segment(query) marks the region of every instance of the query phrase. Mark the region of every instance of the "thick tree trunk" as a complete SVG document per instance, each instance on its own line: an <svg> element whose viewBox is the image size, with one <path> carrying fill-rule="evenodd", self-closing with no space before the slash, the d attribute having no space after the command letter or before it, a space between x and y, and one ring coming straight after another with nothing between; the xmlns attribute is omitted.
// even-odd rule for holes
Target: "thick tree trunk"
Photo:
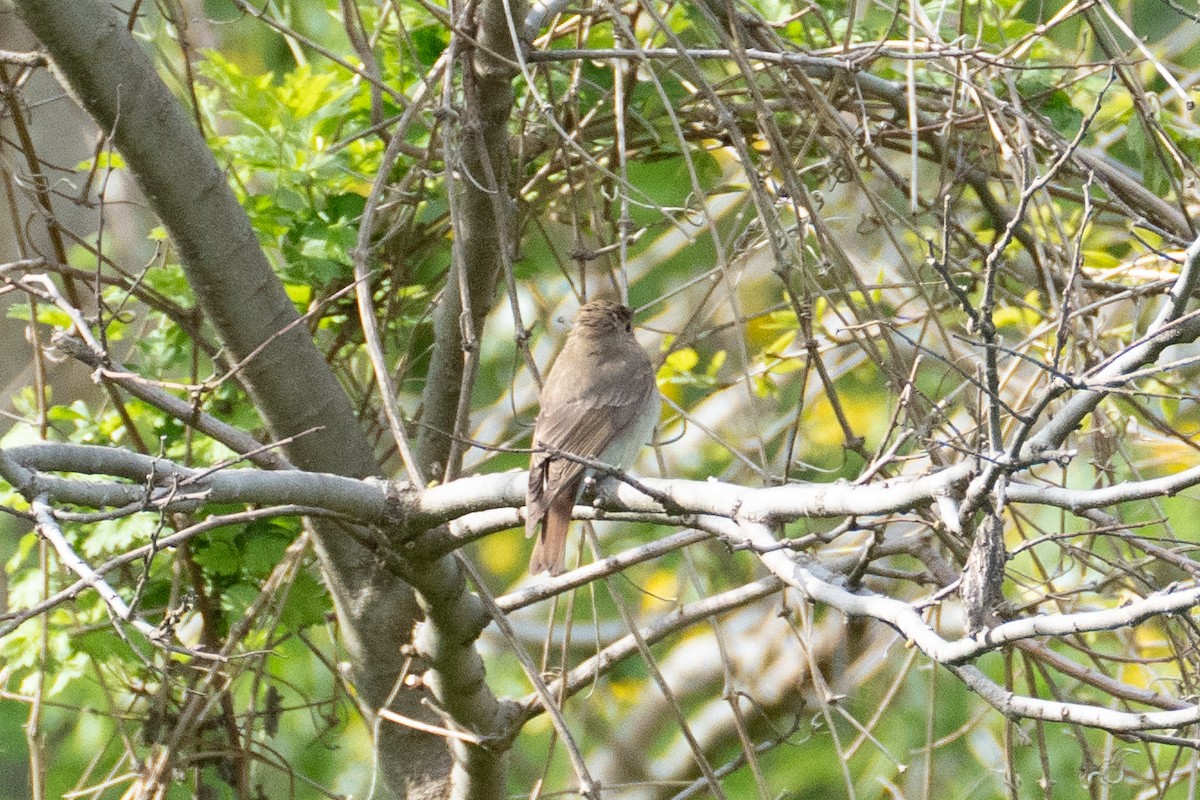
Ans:
<svg viewBox="0 0 1200 800"><path fill-rule="evenodd" d="M287 446L287 456L298 468L361 477L376 473L375 456L360 429L349 399L318 351L262 251L248 219L194 123L156 73L148 58L109 4L98 0L17 0L18 15L47 48L61 79L121 152L151 206L170 233L199 304L232 360L243 364L242 376L272 436L282 438L316 428ZM400 645L409 639L418 610L412 592L338 525L314 524L317 549L334 599L362 698L374 709L386 703L401 666ZM450 760L442 739L388 724L380 742L379 762L397 795L426 796L443 793ZM412 717L427 717L416 692L402 692L398 711Z"/></svg>

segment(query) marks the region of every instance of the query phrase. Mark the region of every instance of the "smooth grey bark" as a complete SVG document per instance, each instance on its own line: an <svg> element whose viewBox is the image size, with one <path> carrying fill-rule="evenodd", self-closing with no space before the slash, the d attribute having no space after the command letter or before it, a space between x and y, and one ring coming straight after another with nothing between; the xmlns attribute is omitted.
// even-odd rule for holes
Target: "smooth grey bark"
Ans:
<svg viewBox="0 0 1200 800"><path fill-rule="evenodd" d="M434 344L422 399L422 423L416 454L419 468L427 477L457 477L463 448L455 444L464 403L469 403L477 360L469 357L478 347L485 319L494 304L501 269L511 245L511 162L508 127L513 108L517 56L510 23L523 19L524 3L519 0L483 0L476 12L475 45L462 60L464 92L461 163L446 165L447 173L461 172L451 191L456 193L451 206L456 240L453 262L433 316ZM507 752L514 712L511 704L498 702L485 681L483 662L473 644L488 620L479 599L469 590L464 569L453 554L415 565L410 577L426 616L413 643L430 667L423 678L444 714L457 725L482 737L483 745L452 739L454 755L450 789L455 800L499 800L506 795Z"/></svg>
<svg viewBox="0 0 1200 800"><path fill-rule="evenodd" d="M351 403L314 344L261 249L247 217L193 121L164 84L118 14L102 0L16 0L17 13L48 50L59 77L122 154L149 203L171 235L199 305L233 361L243 362L242 375L272 436L282 438L317 428L285 447L289 460L301 469L361 477L377 472L375 457L359 427ZM412 590L337 525L314 521L315 540L355 670L357 686L366 703L377 708L385 703L402 665L401 644L409 639L418 611ZM450 760L441 739L394 725L383 726L379 758L387 783L398 795L433 796L443 793ZM394 706L407 716L428 717L417 692L401 692Z"/></svg>
<svg viewBox="0 0 1200 800"><path fill-rule="evenodd" d="M454 228L458 243L443 293L433 313L434 343L422 400L422 426L417 446L417 458L424 473L430 477L457 476L458 464L446 464L454 458L451 434L455 431L461 388L474 377L465 373L467 351L478 346L485 318L494 304L505 249L512 246L507 209L512 204L508 126L514 104L512 83L517 74L517 56L509 25L509 13L518 26L524 18L524 4L518 0L484 0L477 14L477 46L466 55L464 73L467 101L463 109L461 173L456 183L458 216ZM467 319L474 341L463 338ZM468 314L463 313L463 294L469 302Z"/></svg>

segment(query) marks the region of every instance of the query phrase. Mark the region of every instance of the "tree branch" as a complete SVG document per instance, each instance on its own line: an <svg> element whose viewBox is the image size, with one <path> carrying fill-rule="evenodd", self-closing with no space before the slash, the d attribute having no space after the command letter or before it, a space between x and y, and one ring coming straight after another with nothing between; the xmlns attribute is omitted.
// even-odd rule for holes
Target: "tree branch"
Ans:
<svg viewBox="0 0 1200 800"><path fill-rule="evenodd" d="M780 546L769 525L798 518L882 515L909 507L933 505L946 486L961 486L963 471L954 468L914 479L885 481L874 487L800 484L752 489L711 481L645 480L646 484L691 514L696 527L754 552L775 577L746 591L775 591L780 581L845 614L885 622L935 662L955 667L955 673L1001 710L1045 719L1060 706L1031 698L1001 698L962 664L1010 643L1131 627L1154 617L1180 613L1200 604L1200 588L1169 588L1115 607L1069 613L1036 615L1004 622L967 637L949 640L927 622L916 604L846 585L847 579L832 570L845 568L854 558L821 562ZM399 516L420 519L423 527L482 509L523 503L524 474L519 472L471 478L398 495L377 483L318 474L248 470L193 471L166 461L109 448L72 445L43 445L0 450L0 476L21 491L54 502L134 503L141 498L145 508L209 502L301 503L355 516L362 523L388 525ZM455 769L464 778L458 785L477 786L502 774L502 743L515 733L514 710L489 694L473 642L487 622L480 600L466 590L464 571L453 556L410 565L428 619L415 643L431 663L425 677L451 723L493 745L464 740L451 743L460 752ZM1110 711L1099 716L1086 706L1063 706L1072 721L1120 730L1137 730L1177 725L1181 713L1122 715ZM657 502L623 482L606 499L610 512L618 508L655 518ZM46 470L113 475L140 482L136 485L56 478L41 474ZM498 601L506 611L548 595L526 592ZM1138 496L1095 489L1114 503ZM664 635L678 626L678 619L646 630ZM740 590L712 602L741 602L747 596ZM596 657L606 661L621 656L623 644ZM684 614L713 614L712 606L699 604ZM1162 491L1176 488L1154 480L1146 484ZM1013 498L1028 503L1040 498L1031 492ZM1060 500L1057 489L1043 494L1046 501ZM604 574L608 565L602 561L593 571ZM526 716L534 707L523 701Z"/></svg>
<svg viewBox="0 0 1200 800"><path fill-rule="evenodd" d="M235 363L253 356L241 366L245 382L273 437L280 440L311 429L314 434L297 438L286 447L290 460L303 469L363 477L377 471L373 450L360 430L352 405L310 337L260 247L256 235L198 129L157 74L144 51L110 5L100 0L17 0L18 15L43 44L72 93L124 157L141 190L177 245L183 269L202 309ZM417 611L411 592L340 528L313 521L315 541L356 670L359 691L377 708L386 702L403 662L394 640L407 638ZM385 762L416 773L446 752L439 738L413 733L406 750L383 756ZM404 693L400 712L420 716L419 699ZM428 757L416 757L422 745L433 748ZM296 391L297 375L304 375L305 391Z"/></svg>
<svg viewBox="0 0 1200 800"><path fill-rule="evenodd" d="M456 477L462 453L455 454L454 435L461 427L474 378L470 369L476 362L468 356L477 348L485 319L494 302L502 261L513 248L509 209L512 203L508 125L513 106L512 82L517 74L515 47L507 22L509 0L484 0L477 9L477 45L464 60L464 84L468 97L463 109L462 141L457 156L447 141L447 182L455 196L451 204L455 236L453 262L433 316L434 344L422 399L422 429L417 445L417 461L425 475ZM521 3L514 0L512 14L522 16ZM444 136L453 136L448 126Z"/></svg>

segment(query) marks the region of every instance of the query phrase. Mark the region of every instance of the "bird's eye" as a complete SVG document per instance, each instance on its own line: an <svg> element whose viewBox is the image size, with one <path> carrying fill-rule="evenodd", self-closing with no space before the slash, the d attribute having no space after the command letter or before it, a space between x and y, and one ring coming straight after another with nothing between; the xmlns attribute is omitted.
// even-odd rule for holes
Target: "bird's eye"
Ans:
<svg viewBox="0 0 1200 800"><path fill-rule="evenodd" d="M626 323L625 326L625 331L627 332L631 332L631 323Z"/></svg>

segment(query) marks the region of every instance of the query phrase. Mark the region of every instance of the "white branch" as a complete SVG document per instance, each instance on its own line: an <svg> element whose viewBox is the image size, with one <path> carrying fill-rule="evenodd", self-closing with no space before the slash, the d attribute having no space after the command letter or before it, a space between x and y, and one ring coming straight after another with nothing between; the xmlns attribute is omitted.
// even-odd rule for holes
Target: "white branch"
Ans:
<svg viewBox="0 0 1200 800"><path fill-rule="evenodd" d="M1119 378L1152 362L1167 345L1179 341L1191 341L1200 331L1200 324L1194 319L1183 325L1177 324L1200 278L1200 236L1186 250L1180 274L1169 291L1167 299L1142 338L1113 357L1088 378L1090 384L1102 384ZM1103 388L1081 392L1075 395L1062 407L1055 410L1054 417L1026 443L1023 453L1032 453L1060 446L1084 417L1094 409L1107 394Z"/></svg>
<svg viewBox="0 0 1200 800"><path fill-rule="evenodd" d="M879 620L893 628L931 660L946 665L990 703L1009 715L1075 722L1119 731L1168 728L1200 721L1197 709L1143 713L1120 712L1011 695L962 663L1007 644L1038 637L1054 637L1129 627L1152 617L1180 613L1200 604L1200 587L1171 588L1115 608L1034 616L1003 623L966 638L947 640L910 603L846 585L843 577L807 556L779 546L772 525L802 517L869 517L943 503L962 492L971 464L967 462L918 478L886 480L866 487L842 483L753 488L712 481L641 479L653 498L627 483L602 487L596 506L578 506L578 516L598 519L616 515L686 524L689 529L562 576L552 585L533 587L498 600L506 612L675 547L718 534L731 544L752 550L773 575L809 598L849 615ZM408 519L427 525L449 522L451 545L484 530L519 525L526 481L525 472L478 476L424 489L303 472L265 472L249 469L191 470L166 461L110 448L58 444L0 450L0 474L32 500L40 532L85 584L97 590L114 615L163 646L158 630L136 616L116 592L70 548L54 517L50 501L162 507L188 502L294 503L345 514L363 522L392 523ZM1200 481L1200 468L1168 477L1089 491L1011 484L1008 497L1015 501L1082 509L1175 492ZM106 474L139 483L56 478L45 471Z"/></svg>
<svg viewBox="0 0 1200 800"><path fill-rule="evenodd" d="M67 541L45 497L39 496L33 500L31 505L36 522L36 528L39 535L51 544L63 564L89 586L96 590L111 612L119 619L129 624L154 642L160 638L160 633L156 628L135 615L120 595L83 560L73 549Z"/></svg>
<svg viewBox="0 0 1200 800"><path fill-rule="evenodd" d="M265 472L251 469L193 470L162 459L107 447L64 444L39 444L0 451L0 475L24 495L48 494L55 502L98 508L144 504L148 509L194 507L205 502L307 505L351 516L364 523L387 523L404 514L432 526L478 512L523 506L527 473L514 472L468 477L422 490L372 479L358 480L330 474L290 471ZM765 522L849 516L878 516L925 506L968 478L972 465L965 462L926 476L881 481L866 487L842 482L830 484L799 483L767 488L746 487L712 480L640 479L640 483L684 512ZM623 483L613 492L602 492L603 508L580 507L579 514L599 519L612 512L639 512L654 520L672 516L658 501ZM68 472L121 477L137 484L52 477L45 472Z"/></svg>
<svg viewBox="0 0 1200 800"><path fill-rule="evenodd" d="M1032 637L1114 629L1157 615L1180 612L1200 602L1200 589L1166 591L1118 608L1064 615L1044 615L1005 623L972 638L949 642L936 633L909 603L840 587L823 566L801 563L793 552L782 549L768 525L801 518L878 516L937 503L969 476L966 462L924 477L883 481L868 487L839 483L752 488L714 481L644 479L640 482L677 509L666 515L659 501L622 482L614 492L601 492L605 507L578 507L578 516L600 519L615 513L632 513L651 520L684 512L692 527L718 533L730 541L754 549L770 571L810 597L850 614L878 619L897 629L931 658L942 663L959 663L1006 643ZM422 490L406 488L397 495L381 482L312 473L230 469L204 473L158 459L109 448L74 445L39 445L3 450L0 469L22 491L34 489L57 502L127 505L141 501L154 508L177 503L224 502L303 505L349 515L361 521L379 523L412 516L426 523L474 520L494 524L518 524L520 515L502 510L523 504L526 478L523 472L477 476ZM1014 484L1009 490L1010 499L1078 509L1175 492L1200 480L1199 468L1172 476L1097 490L1072 490ZM144 483L134 484L54 478L40 473L45 470L112 474ZM558 580L572 586L612 567L602 562ZM621 556L621 564L656 553L671 542L648 545ZM535 592L504 599L519 606L541 595ZM451 525L460 536L473 525Z"/></svg>
<svg viewBox="0 0 1200 800"><path fill-rule="evenodd" d="M1077 512L1110 506L1129 501L1173 496L1182 490L1200 484L1200 466L1173 474L1153 479L1126 482L1094 489L1072 489L1053 486L1035 486L1030 484L1010 482L1006 488L1007 499L1011 501L1051 506Z"/></svg>
<svg viewBox="0 0 1200 800"><path fill-rule="evenodd" d="M144 505L147 509L193 507L205 502L252 503L263 505L303 505L353 517L364 523L385 523L399 515L410 515L431 526L449 521L454 538L466 541L484 533L519 525L527 478L525 471L468 477L419 491L401 484L399 495L389 491L391 485L376 479L358 480L335 475L295 471L269 472L243 468L208 471L184 468L166 460L108 447L61 444L41 444L0 450L0 475L27 496L46 494L56 502L96 508ZM675 514L629 484L620 483L614 491L602 492L597 506L578 505L575 518L600 519L630 512L647 521L679 520L679 515L708 515L751 522L776 523L805 518L871 517L935 506L943 519L949 516L974 465L964 462L918 478L896 478L867 485L797 483L771 487L749 487L716 481L641 478L637 481L677 508ZM1088 490L1010 482L1008 500L1056 507L1078 512L1146 498L1171 496L1200 483L1200 466L1168 476ZM66 472L114 476L138 483L56 478L45 472Z"/></svg>
<svg viewBox="0 0 1200 800"><path fill-rule="evenodd" d="M1115 608L1066 614L1045 614L1003 623L970 636L950 641L945 639L908 603L863 590L851 591L838 584L838 577L827 574L825 568L815 563L803 564L804 556L776 548L776 540L769 529L763 525L715 518L705 521L713 527L722 529L725 537L759 550L759 558L772 573L810 599L828 605L848 615L877 619L892 627L934 661L944 664L959 664L1009 643L1036 637L1059 636L1115 629L1135 625L1153 616L1179 613L1200 604L1200 587L1177 590L1171 588Z"/></svg>
<svg viewBox="0 0 1200 800"><path fill-rule="evenodd" d="M134 628L154 644L169 650L208 659L225 660L219 656L208 653L170 646L170 631L159 629L137 616L121 596L76 553L67 540L45 496L38 496L32 500L31 505L36 522L36 530L54 549L63 565L78 576L83 582L97 592L113 616Z"/></svg>
<svg viewBox="0 0 1200 800"><path fill-rule="evenodd" d="M970 666L950 666L951 671L988 703L1007 716L1075 724L1114 731L1136 731L1177 728L1200 722L1200 706L1195 705L1179 710L1144 712L1126 712L1095 706L1034 698L1014 694L990 680L977 668Z"/></svg>

